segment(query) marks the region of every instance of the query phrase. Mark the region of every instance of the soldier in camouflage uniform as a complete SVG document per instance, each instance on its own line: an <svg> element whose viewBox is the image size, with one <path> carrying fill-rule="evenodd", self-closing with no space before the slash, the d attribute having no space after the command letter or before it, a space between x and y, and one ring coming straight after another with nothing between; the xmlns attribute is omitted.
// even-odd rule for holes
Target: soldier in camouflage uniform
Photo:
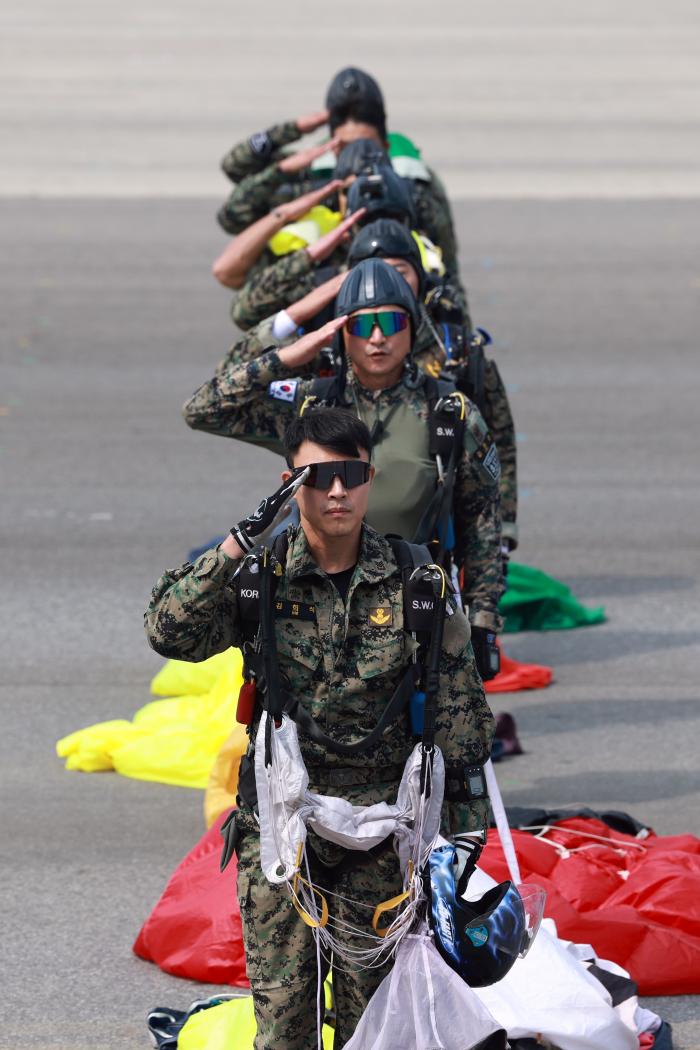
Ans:
<svg viewBox="0 0 700 1050"><path fill-rule="evenodd" d="M443 374L453 377L459 386L459 361L448 361L444 338L440 337L440 325L444 316L471 331L471 319L461 311L458 297L447 280L432 286L426 295L425 277L417 244L405 227L391 219L380 219L367 225L357 234L349 251L348 260L351 267L366 258L383 258L396 268L410 285L420 304L421 321L412 350L413 361L432 376ZM501 466L500 491L503 542L512 551L517 545L517 461L515 428L506 391L496 361L484 355L483 388L477 397L465 390L477 404L496 445ZM218 367L217 375L231 366L253 360L269 349L290 344L319 313L322 317L339 290L344 278L340 273L293 305L284 313L289 320L283 328L276 327L276 317L266 318L236 342ZM298 374L305 377L315 374L326 364L317 358Z"/></svg>
<svg viewBox="0 0 700 1050"><path fill-rule="evenodd" d="M345 334L350 363L344 371L345 390L340 402L373 428L378 476L370 502L368 522L379 531L414 539L436 489L436 465L429 453L429 379L410 364L411 334L410 327L385 340L377 325L367 343ZM342 317L286 347L270 350L249 361L235 364L224 361L213 378L196 391L182 409L187 423L194 428L239 439L279 451L287 425L305 407L315 380L299 378L301 366L310 365L320 348L327 346L347 318ZM497 453L490 434L476 406L467 401L462 454L458 457L452 510L455 529L455 563L464 571L464 598L477 642L485 642L487 632L498 633L501 623L497 605L503 591ZM382 260L369 259L347 276L335 309L340 309L348 280L361 272L363 305L350 313L380 312L392 304L409 315L414 332L418 324L417 301L404 279ZM367 368L366 353L373 362L378 355L386 372L380 376L372 375L373 363ZM479 669L487 677L487 663L480 658Z"/></svg>
<svg viewBox="0 0 700 1050"><path fill-rule="evenodd" d="M322 408L294 421L285 448L294 472L286 471L284 486L249 518L234 527L225 541L192 563L166 574L157 582L144 620L150 645L165 657L198 661L246 642L236 572L246 551L265 541L299 480L306 482L297 492L302 526L288 531L289 547L275 595L283 610L275 622L279 667L285 685L332 738L353 744L371 732L410 662L415 643L404 630L402 578L391 545L362 521L370 482L342 476L344 461L369 461L371 441L367 428L348 412ZM257 1023L255 1050L315 1050L317 959L313 933L297 914L284 887L268 883L261 870L257 822L243 773L236 817L239 899L247 961ZM457 609L446 618L440 664L436 742L443 752L449 780L464 785L464 766L482 764L489 756L494 726L473 661L467 620ZM308 831L307 849L311 878L325 892L333 916L370 934L373 908L402 892L402 878L391 838L367 853L346 850ZM330 752L300 732L299 739L312 791L344 797L357 806L394 801L405 762L412 748L410 723L404 712L371 750L349 757ZM347 973L339 966L333 973L336 1014L335 1046L345 1046L370 998L389 969L389 965ZM470 798L464 788L446 797L441 831L447 836L478 833L488 825L488 800ZM331 463L329 489L309 488L304 466ZM242 763L251 764L260 709L259 702L252 718L249 750ZM308 618L291 618L294 607L314 611ZM321 959L322 977L328 972L328 961Z"/></svg>
<svg viewBox="0 0 700 1050"><path fill-rule="evenodd" d="M333 181L296 200L317 204L342 180L347 187L348 179L359 178L358 184L338 193L340 212L335 222L345 215L344 222L314 242L300 245L298 241L291 241L288 250L281 252L269 238L279 229L295 230L294 226L285 226L287 213L296 203L281 204L246 228L224 251L212 269L219 282L238 291L231 305L231 317L240 328L247 330L270 314L301 298L325 278L345 265L348 247L347 233L349 226L357 227L379 217L396 218L410 226L422 240L427 267L429 258L437 273L443 275L451 269L442 254L442 246L426 227L415 205L415 195L410 192L408 180L398 176L387 163L383 163L368 149L375 145L369 140L356 140L341 153ZM460 283L455 269L451 279L463 309L467 311L466 294ZM359 146L365 148L346 161L346 156ZM248 244L255 242L254 258L248 251Z"/></svg>

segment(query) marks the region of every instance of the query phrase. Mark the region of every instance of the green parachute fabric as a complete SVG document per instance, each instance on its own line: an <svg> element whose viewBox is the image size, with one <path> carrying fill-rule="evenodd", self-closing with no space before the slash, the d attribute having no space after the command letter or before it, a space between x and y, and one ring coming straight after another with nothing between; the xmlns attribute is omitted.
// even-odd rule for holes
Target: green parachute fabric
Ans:
<svg viewBox="0 0 700 1050"><path fill-rule="evenodd" d="M587 608L578 601L566 585L537 569L511 561L508 568L507 590L500 602L500 610L505 619L504 632L509 633L520 631L544 631L568 629L601 623L606 619L603 607Z"/></svg>
<svg viewBox="0 0 700 1050"><path fill-rule="evenodd" d="M66 758L66 769L88 772L112 770L129 777L200 789L206 788L210 772L220 750L231 734L242 675L241 651L232 649L199 664L169 661L153 681L152 690L157 693L170 692L170 698L153 701L138 710L132 721L114 720L97 724L70 734L57 742L56 749L59 757ZM245 749L245 727L239 726L241 751Z"/></svg>
<svg viewBox="0 0 700 1050"><path fill-rule="evenodd" d="M189 1017L178 1036L177 1043L178 1050L253 1050L253 1043L256 1031L252 996L245 996L225 1001L220 1004L198 1012ZM324 1050L333 1050L334 1029L324 1024L322 1033Z"/></svg>

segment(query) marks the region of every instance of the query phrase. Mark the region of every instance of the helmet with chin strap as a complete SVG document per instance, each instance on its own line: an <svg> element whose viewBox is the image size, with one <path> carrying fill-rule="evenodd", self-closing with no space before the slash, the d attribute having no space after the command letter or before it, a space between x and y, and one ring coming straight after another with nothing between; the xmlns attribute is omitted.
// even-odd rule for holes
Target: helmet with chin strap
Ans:
<svg viewBox="0 0 700 1050"><path fill-rule="evenodd" d="M343 148L338 157L334 173L334 178L346 178L351 175L358 175L368 169L372 169L378 165L389 165L389 159L387 153L375 140L367 138L360 138L351 142Z"/></svg>
<svg viewBox="0 0 700 1050"><path fill-rule="evenodd" d="M363 227L355 237L349 250L348 262L351 267L368 258L396 258L405 260L413 267L417 274L419 283L418 299L423 299L425 276L420 251L413 235L406 226L393 219L387 218L380 218Z"/></svg>
<svg viewBox="0 0 700 1050"><path fill-rule="evenodd" d="M372 217L392 217L410 226L415 225L415 212L410 182L395 173L389 164L373 165L372 170L358 175L347 191L347 212L351 213L361 208L366 209L366 216L363 222Z"/></svg>
<svg viewBox="0 0 700 1050"><path fill-rule="evenodd" d="M402 276L391 266L382 259L374 258L367 258L350 270L336 298L335 313L336 317L374 307L396 305L408 313L415 335L419 322L418 304L411 288Z"/></svg>
<svg viewBox="0 0 700 1050"><path fill-rule="evenodd" d="M336 73L328 88L326 98L326 108L332 111L359 104L375 109L384 115L384 99L380 88L376 80L369 74L355 67L347 67Z"/></svg>

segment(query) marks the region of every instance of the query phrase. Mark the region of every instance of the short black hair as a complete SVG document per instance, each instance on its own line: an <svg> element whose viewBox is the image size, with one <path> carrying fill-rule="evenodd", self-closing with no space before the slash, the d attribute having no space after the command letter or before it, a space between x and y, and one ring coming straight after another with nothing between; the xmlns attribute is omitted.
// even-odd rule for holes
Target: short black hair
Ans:
<svg viewBox="0 0 700 1050"><path fill-rule="evenodd" d="M368 427L353 413L346 409L330 407L309 408L303 415L297 417L289 424L284 437L284 448L287 461L291 467L294 455L304 441L308 441L338 453L342 457L359 459L364 449L371 460L372 440Z"/></svg>
<svg viewBox="0 0 700 1050"><path fill-rule="evenodd" d="M386 119L384 111L371 103L358 101L347 103L332 110L329 119L329 125L332 135L341 126L350 120L360 123L364 123L376 128L383 143L387 141Z"/></svg>

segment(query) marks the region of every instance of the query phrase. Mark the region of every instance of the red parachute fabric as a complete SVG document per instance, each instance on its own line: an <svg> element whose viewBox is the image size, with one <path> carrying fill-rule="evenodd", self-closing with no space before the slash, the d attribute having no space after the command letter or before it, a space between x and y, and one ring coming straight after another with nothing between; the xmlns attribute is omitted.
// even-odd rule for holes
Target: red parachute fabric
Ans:
<svg viewBox="0 0 700 1050"><path fill-rule="evenodd" d="M236 859L234 854L224 873L220 873L219 868L222 840L219 830L229 811L222 814L177 867L158 902L139 933L133 946L135 954L158 965L164 971L182 977L207 983L248 987L240 915L236 893Z"/></svg>
<svg viewBox="0 0 700 1050"><path fill-rule="evenodd" d="M512 831L523 880L535 882L547 890L546 916L555 920L559 936L577 943L591 944L600 957L613 960L629 971L642 995L700 994L700 839L690 835L657 837L653 834L642 840L613 830L600 821L583 817L555 822L543 840L525 831ZM510 878L498 837L493 832L478 864L499 882ZM556 842L568 852L567 857L547 842ZM588 836L601 836L601 842Z"/></svg>
<svg viewBox="0 0 700 1050"><path fill-rule="evenodd" d="M547 687L552 681L554 675L550 666L521 663L506 656L501 646L500 655L501 669L494 678L484 683L485 693L517 692L522 690L542 688Z"/></svg>

